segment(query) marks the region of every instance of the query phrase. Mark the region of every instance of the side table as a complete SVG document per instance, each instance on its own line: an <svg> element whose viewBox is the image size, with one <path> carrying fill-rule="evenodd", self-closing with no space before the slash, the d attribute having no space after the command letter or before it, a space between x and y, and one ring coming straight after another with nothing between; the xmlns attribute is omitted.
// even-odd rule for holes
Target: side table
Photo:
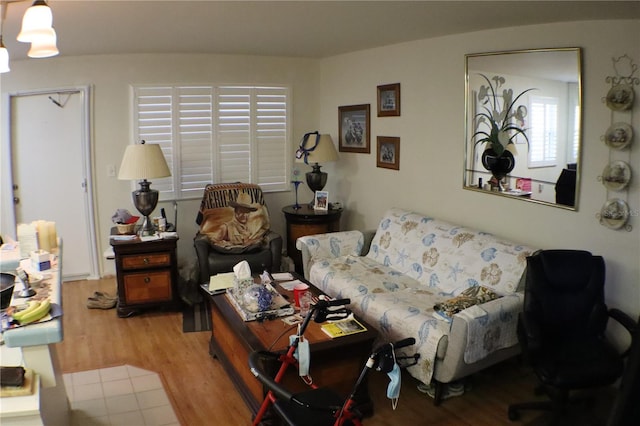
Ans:
<svg viewBox="0 0 640 426"><path fill-rule="evenodd" d="M334 232L340 231L340 220L342 209L316 210L306 204L302 204L299 209L295 209L293 205L285 206L282 210L285 216L286 221L287 243L287 254L294 261L296 273L303 274L302 256L296 247L296 240L302 236Z"/></svg>
<svg viewBox="0 0 640 426"><path fill-rule="evenodd" d="M178 238L172 238L144 241L137 239L125 241L112 240L110 243L113 247L115 255L118 295L117 310L118 316L122 318L131 316L143 309L152 308L164 308L177 309L180 305L180 301L177 287L178 275L176 248Z"/></svg>

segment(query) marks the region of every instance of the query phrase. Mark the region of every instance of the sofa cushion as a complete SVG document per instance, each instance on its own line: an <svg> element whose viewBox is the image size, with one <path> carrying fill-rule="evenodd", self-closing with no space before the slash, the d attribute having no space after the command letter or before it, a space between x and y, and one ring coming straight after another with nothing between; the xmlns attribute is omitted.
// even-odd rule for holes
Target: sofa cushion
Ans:
<svg viewBox="0 0 640 426"><path fill-rule="evenodd" d="M452 295L472 286L483 285L500 294L507 294L516 291L526 263L526 256L532 253L533 249L498 238L488 233L462 227L416 213L394 208L388 211L380 222L367 257L421 282L423 286L437 288Z"/></svg>

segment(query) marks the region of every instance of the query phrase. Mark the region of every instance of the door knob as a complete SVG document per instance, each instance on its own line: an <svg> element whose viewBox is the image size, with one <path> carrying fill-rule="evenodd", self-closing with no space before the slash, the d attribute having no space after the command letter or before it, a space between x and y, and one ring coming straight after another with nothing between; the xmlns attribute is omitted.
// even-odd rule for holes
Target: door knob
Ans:
<svg viewBox="0 0 640 426"><path fill-rule="evenodd" d="M20 200L19 197L14 197L13 200L14 204L17 204L15 205L19 204Z"/></svg>

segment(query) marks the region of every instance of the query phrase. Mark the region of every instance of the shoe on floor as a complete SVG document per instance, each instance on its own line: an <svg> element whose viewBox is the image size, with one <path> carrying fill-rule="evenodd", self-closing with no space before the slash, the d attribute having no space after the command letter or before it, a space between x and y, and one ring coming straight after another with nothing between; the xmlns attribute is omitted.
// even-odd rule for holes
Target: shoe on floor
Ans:
<svg viewBox="0 0 640 426"><path fill-rule="evenodd" d="M443 392L442 399L445 400L449 398L462 395L465 391L465 384L461 381L453 382L441 385L444 387ZM427 385L422 383L417 386L417 387L420 392L425 393L431 397L431 398L435 398L435 392L436 386L431 384Z"/></svg>
<svg viewBox="0 0 640 426"><path fill-rule="evenodd" d="M107 299L101 298L89 297L87 303L87 308L92 309L110 309L114 308L117 302L115 299Z"/></svg>
<svg viewBox="0 0 640 426"><path fill-rule="evenodd" d="M93 298L100 299L113 300L117 300L117 294L116 296L112 296L108 293L105 292L95 291L93 297Z"/></svg>

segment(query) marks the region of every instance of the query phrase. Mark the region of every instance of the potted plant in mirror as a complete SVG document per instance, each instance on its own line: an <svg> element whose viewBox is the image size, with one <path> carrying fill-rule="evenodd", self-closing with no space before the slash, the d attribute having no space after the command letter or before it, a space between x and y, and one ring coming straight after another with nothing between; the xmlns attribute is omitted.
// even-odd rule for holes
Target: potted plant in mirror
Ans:
<svg viewBox="0 0 640 426"><path fill-rule="evenodd" d="M516 105L519 99L526 93L535 89L531 88L523 91L514 98L512 89L502 88L502 104L499 99L498 91L505 83L505 78L497 75L490 79L482 74L478 74L485 80L488 85L481 85L478 94L478 101L481 106L481 111L475 115L475 132L472 137L473 144L487 143L481 158L482 164L500 183L504 177L513 170L515 163L514 157L516 153L514 141L521 134L528 145L528 140L524 123L524 119L528 113L525 105ZM498 190L503 190L498 184Z"/></svg>

